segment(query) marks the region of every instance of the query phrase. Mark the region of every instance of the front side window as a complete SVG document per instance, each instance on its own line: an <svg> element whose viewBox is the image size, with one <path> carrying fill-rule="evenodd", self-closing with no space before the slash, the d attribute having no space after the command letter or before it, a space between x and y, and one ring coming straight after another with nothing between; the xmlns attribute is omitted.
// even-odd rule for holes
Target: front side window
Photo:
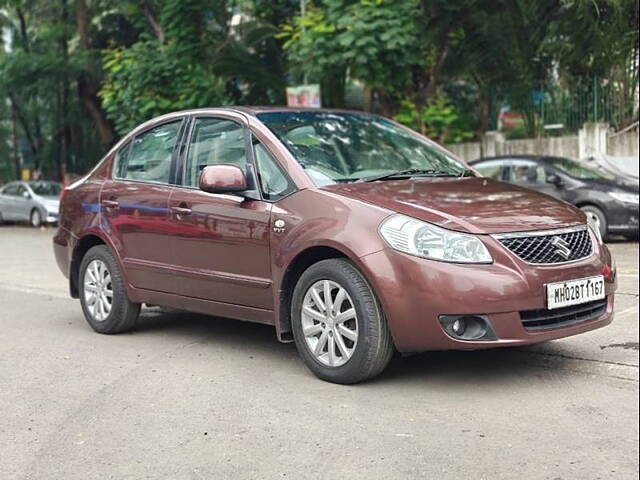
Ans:
<svg viewBox="0 0 640 480"><path fill-rule="evenodd" d="M198 187L202 170L207 166L223 164L229 164L239 166L247 175L247 164L244 127L230 120L214 118L202 118L196 120L189 148L186 165L185 180L185 186Z"/></svg>
<svg viewBox="0 0 640 480"><path fill-rule="evenodd" d="M305 169L310 178L319 186L343 182L349 182L408 169L418 169L424 171L424 175L440 176L444 175L459 176L465 171L465 167L444 150L384 118L365 114L324 112L267 112L258 114L258 118L276 135Z"/></svg>
<svg viewBox="0 0 640 480"><path fill-rule="evenodd" d="M118 167L122 178L134 180L164 183L169 183L173 152L179 133L181 121L177 121L158 126L139 135L133 140L126 164L126 168Z"/></svg>
<svg viewBox="0 0 640 480"><path fill-rule="evenodd" d="M115 156L115 167L114 171L117 178L124 178L126 174L128 154L130 150L131 142L127 142L125 145L118 150Z"/></svg>
<svg viewBox="0 0 640 480"><path fill-rule="evenodd" d="M264 145L254 138L254 150L257 172L258 170L258 178L264 199L272 201L276 201L288 195L293 192L295 188L276 160Z"/></svg>
<svg viewBox="0 0 640 480"><path fill-rule="evenodd" d="M24 185L19 185L17 191L17 196L21 197L26 198L29 196L29 193L27 189Z"/></svg>

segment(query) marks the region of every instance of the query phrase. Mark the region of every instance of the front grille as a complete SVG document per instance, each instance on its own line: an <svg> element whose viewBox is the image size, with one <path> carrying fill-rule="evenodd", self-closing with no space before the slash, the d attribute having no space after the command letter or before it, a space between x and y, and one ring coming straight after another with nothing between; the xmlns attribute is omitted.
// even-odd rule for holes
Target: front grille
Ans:
<svg viewBox="0 0 640 480"><path fill-rule="evenodd" d="M499 241L507 248L522 260L531 264L553 264L569 262L587 257L592 254L593 248L590 234L586 227L579 230L564 231L560 233L538 234L527 236L522 235L512 236L497 236Z"/></svg>
<svg viewBox="0 0 640 480"><path fill-rule="evenodd" d="M606 312L607 304L607 298L579 305L564 307L553 310L543 309L524 311L520 312L521 321L525 329L529 331L535 331L552 329L564 327L587 321L596 319Z"/></svg>

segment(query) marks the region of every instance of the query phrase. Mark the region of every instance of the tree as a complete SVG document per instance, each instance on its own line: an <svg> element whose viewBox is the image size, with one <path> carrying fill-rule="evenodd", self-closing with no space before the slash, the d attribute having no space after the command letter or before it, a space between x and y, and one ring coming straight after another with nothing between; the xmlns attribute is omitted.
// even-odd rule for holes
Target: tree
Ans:
<svg viewBox="0 0 640 480"><path fill-rule="evenodd" d="M311 6L305 15L296 17L293 23L285 26L281 35L286 41L285 46L289 53L291 61L299 76L306 74L319 80L324 87L323 97L328 97L330 106L342 106L344 101L344 83L346 74L365 83L372 93L377 92L383 100L385 110L393 111L392 101L398 98L408 82L412 66L421 62L417 41L417 26L414 20L416 5L415 0L326 0L319 6Z"/></svg>
<svg viewBox="0 0 640 480"><path fill-rule="evenodd" d="M170 111L224 104L228 102L224 80L217 75L210 64L203 62L215 44L217 30L209 30L206 19L213 14L206 2L199 0L159 0L155 2L144 1L137 7L126 1L122 8L128 15L144 17L148 23L148 31L143 32L135 43L130 46L118 46L105 50L103 56L103 66L107 75L99 94L108 117L113 121L119 134L123 134L144 120Z"/></svg>

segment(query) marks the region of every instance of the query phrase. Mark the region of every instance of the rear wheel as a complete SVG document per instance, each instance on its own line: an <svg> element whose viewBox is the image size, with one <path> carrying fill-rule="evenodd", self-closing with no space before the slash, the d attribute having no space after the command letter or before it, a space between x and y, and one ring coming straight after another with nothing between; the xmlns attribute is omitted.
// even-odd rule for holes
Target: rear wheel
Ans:
<svg viewBox="0 0 640 480"><path fill-rule="evenodd" d="M88 251L81 262L79 279L80 299L85 318L91 327L99 333L112 334L124 332L134 327L140 311L140 304L134 303L129 300L127 295L124 281L117 261L110 249L103 245L92 248Z"/></svg>
<svg viewBox="0 0 640 480"><path fill-rule="evenodd" d="M30 216L30 221L31 225L35 228L39 228L42 224L42 216L39 210L37 209L33 209Z"/></svg>
<svg viewBox="0 0 640 480"><path fill-rule="evenodd" d="M334 383L351 384L366 380L380 374L391 360L394 350L389 329L382 311L368 282L353 264L344 259L331 259L318 262L307 269L300 278L294 291L292 305L292 328L298 352L310 370L320 378Z"/></svg>
<svg viewBox="0 0 640 480"><path fill-rule="evenodd" d="M595 206L589 205L581 207L581 209L587 217L599 230L603 241L606 241L608 236L608 223L606 217L601 209Z"/></svg>

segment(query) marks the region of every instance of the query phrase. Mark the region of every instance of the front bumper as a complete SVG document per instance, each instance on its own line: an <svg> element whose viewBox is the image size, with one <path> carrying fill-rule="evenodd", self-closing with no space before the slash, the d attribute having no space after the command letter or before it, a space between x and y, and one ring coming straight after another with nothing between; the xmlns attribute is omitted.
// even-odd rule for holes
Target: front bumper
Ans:
<svg viewBox="0 0 640 480"><path fill-rule="evenodd" d="M538 331L525 331L519 312L546 308L545 284L600 275L611 269L611 257L607 247L594 245L594 252L590 257L571 263L546 266L536 266L525 264L491 237L483 237L494 259L494 263L489 265L467 265L438 262L412 256L390 249L386 249L360 258L361 266L377 294L389 323L396 348L402 352L416 352L432 350L475 349L531 344L573 335L605 326L613 320L614 293L616 288L615 273L605 284L607 302L606 311L596 318L568 326ZM442 315L486 315L496 335L496 340L465 341L452 338L443 330L438 319Z"/></svg>

